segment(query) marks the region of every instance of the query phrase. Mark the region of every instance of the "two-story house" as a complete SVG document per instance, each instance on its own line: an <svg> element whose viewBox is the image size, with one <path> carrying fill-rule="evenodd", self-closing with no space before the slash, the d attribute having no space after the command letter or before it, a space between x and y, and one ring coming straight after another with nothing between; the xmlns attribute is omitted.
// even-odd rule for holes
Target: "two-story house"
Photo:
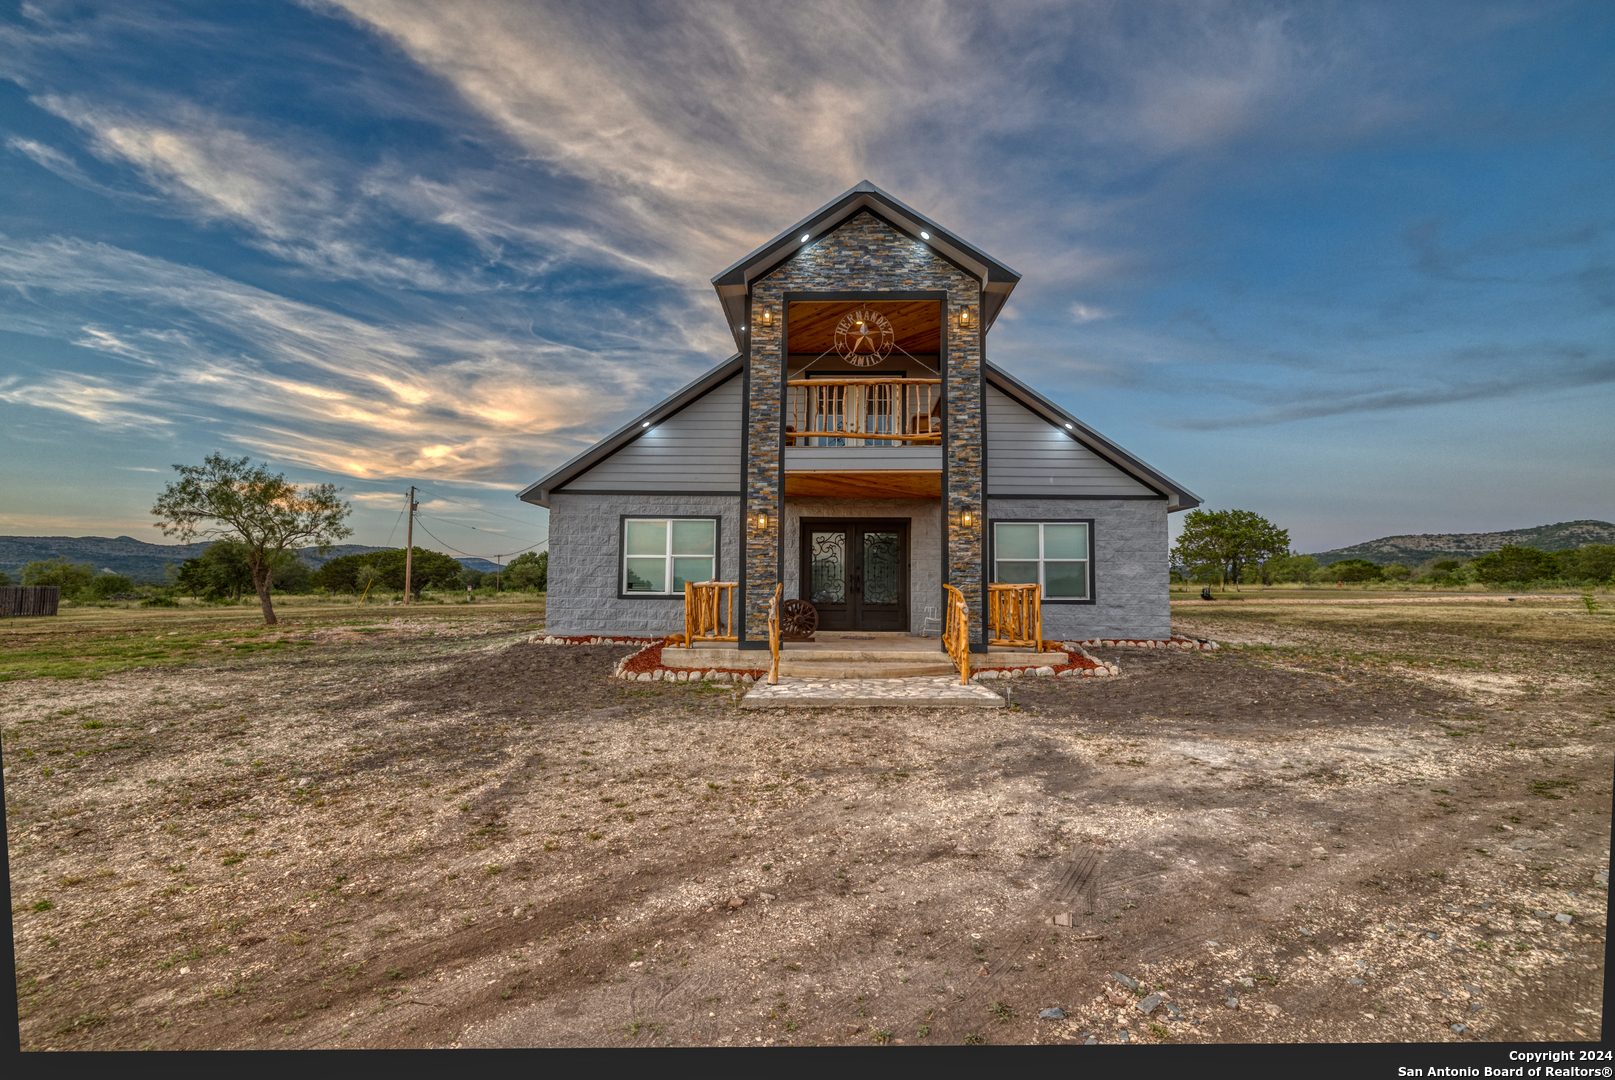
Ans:
<svg viewBox="0 0 1615 1080"><path fill-rule="evenodd" d="M1063 640L1117 637L1160 639L1169 636L1167 514L1199 505L1197 497L987 360L987 337L1020 275L865 181L713 278L738 353L519 494L551 512L547 626L551 634L652 635L683 630L684 582L736 581L738 649L767 649L767 609L776 589L813 605L822 631L935 632L945 582L959 588L971 607L972 650L981 649L988 582L1039 584L1045 638Z"/></svg>

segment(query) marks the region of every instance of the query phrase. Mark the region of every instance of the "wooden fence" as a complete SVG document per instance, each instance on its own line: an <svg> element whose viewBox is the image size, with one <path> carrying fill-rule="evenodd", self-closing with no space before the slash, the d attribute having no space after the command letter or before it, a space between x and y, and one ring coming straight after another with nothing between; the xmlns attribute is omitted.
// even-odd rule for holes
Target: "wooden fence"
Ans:
<svg viewBox="0 0 1615 1080"><path fill-rule="evenodd" d="M59 586L0 586L0 617L25 616L57 616L61 590Z"/></svg>
<svg viewBox="0 0 1615 1080"><path fill-rule="evenodd" d="M947 652L959 671L961 685L967 684L970 676L969 635L969 609L961 591L952 585L944 584L946 608L942 641Z"/></svg>

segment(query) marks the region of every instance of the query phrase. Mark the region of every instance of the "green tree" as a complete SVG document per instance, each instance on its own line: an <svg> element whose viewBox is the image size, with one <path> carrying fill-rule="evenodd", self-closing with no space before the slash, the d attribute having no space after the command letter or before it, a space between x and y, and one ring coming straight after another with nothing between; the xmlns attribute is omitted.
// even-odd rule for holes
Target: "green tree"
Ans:
<svg viewBox="0 0 1615 1080"><path fill-rule="evenodd" d="M1173 549L1173 560L1181 565L1216 564L1223 582L1241 583L1247 568L1273 558L1289 554L1289 533L1253 512L1242 510L1212 511L1192 510L1183 519L1183 531Z"/></svg>
<svg viewBox="0 0 1615 1080"><path fill-rule="evenodd" d="M413 550L410 585L416 598L425 587L452 587L457 581L462 565L458 560L444 554L416 546ZM392 549L378 554L375 566L380 573L377 586L398 590L404 589L405 569L405 550Z"/></svg>
<svg viewBox="0 0 1615 1080"><path fill-rule="evenodd" d="M513 590L529 590L542 593L547 590L547 573L548 551L538 554L527 552L517 556L507 567L503 576L505 586Z"/></svg>
<svg viewBox="0 0 1615 1080"><path fill-rule="evenodd" d="M1348 559L1334 561L1324 568L1326 579L1349 583L1369 582L1380 579L1381 573L1380 567L1370 561L1361 559Z"/></svg>
<svg viewBox="0 0 1615 1080"><path fill-rule="evenodd" d="M87 590L98 599L105 599L116 595L133 593L136 587L135 583L126 576L109 572L105 572L92 579Z"/></svg>
<svg viewBox="0 0 1615 1080"><path fill-rule="evenodd" d="M60 586L63 596L71 596L90 584L97 572L92 564L73 564L63 556L55 559L29 562L24 566L22 581L24 586Z"/></svg>
<svg viewBox="0 0 1615 1080"><path fill-rule="evenodd" d="M368 552L334 558L326 561L311 574L311 581L314 586L324 588L333 593L354 593L362 591L365 583L359 576L361 569L374 567L380 552Z"/></svg>
<svg viewBox="0 0 1615 1080"><path fill-rule="evenodd" d="M493 575L468 567L461 566L456 576L459 583L468 590L475 589L481 587L485 579L491 580Z"/></svg>
<svg viewBox="0 0 1615 1080"><path fill-rule="evenodd" d="M1274 558L1264 564L1264 569L1274 583L1308 582L1312 580L1312 575L1319 568L1316 559L1310 555L1295 555L1291 554Z"/></svg>
<svg viewBox="0 0 1615 1080"><path fill-rule="evenodd" d="M1615 578L1615 544L1588 544L1575 549L1556 553L1561 572L1565 578L1591 583L1603 583Z"/></svg>
<svg viewBox="0 0 1615 1080"><path fill-rule="evenodd" d="M339 489L329 484L298 487L279 474L271 475L266 465L252 466L248 458L232 459L213 452L201 466L174 465L181 477L167 486L151 510L165 536L177 535L187 544L197 535L243 543L266 625L277 624L271 597L275 566L285 554L308 544L323 551L352 532L344 523L352 508L337 497Z"/></svg>
<svg viewBox="0 0 1615 1080"><path fill-rule="evenodd" d="M1413 572L1410 568L1400 564L1391 564L1380 568L1380 575L1387 580L1404 581L1411 577Z"/></svg>
<svg viewBox="0 0 1615 1080"><path fill-rule="evenodd" d="M1476 577L1486 584L1499 584L1512 581L1525 582L1556 576L1559 571L1558 562L1554 555L1528 546L1505 545L1496 552L1476 558L1473 562Z"/></svg>
<svg viewBox="0 0 1615 1080"><path fill-rule="evenodd" d="M5 572L0 570L0 587L6 587L11 585L11 577Z"/></svg>
<svg viewBox="0 0 1615 1080"><path fill-rule="evenodd" d="M253 579L246 546L235 541L221 540L208 545L201 555L184 561L177 572L176 579L178 584L192 593L193 598L215 600L226 599L239 600L244 589L253 587Z"/></svg>

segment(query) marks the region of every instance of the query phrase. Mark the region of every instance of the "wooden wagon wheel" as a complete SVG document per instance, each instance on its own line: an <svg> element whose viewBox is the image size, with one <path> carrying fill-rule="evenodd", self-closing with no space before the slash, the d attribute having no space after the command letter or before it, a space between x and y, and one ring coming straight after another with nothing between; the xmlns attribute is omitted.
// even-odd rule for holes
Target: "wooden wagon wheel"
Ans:
<svg viewBox="0 0 1615 1080"><path fill-rule="evenodd" d="M792 641L807 641L812 640L818 624L818 613L811 603L798 599L788 599L781 604L780 623L781 639Z"/></svg>

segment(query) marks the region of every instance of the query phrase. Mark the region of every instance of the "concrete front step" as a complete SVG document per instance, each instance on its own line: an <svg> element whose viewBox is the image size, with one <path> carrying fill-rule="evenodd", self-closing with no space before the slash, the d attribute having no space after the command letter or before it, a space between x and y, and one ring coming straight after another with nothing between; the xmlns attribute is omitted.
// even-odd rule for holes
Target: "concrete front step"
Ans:
<svg viewBox="0 0 1615 1080"><path fill-rule="evenodd" d="M916 658L889 662L828 660L818 657L807 660L793 658L787 659L787 654L781 654L780 675L808 678L859 679L883 679L956 674L956 669L949 660L925 662Z"/></svg>
<svg viewBox="0 0 1615 1080"><path fill-rule="evenodd" d="M948 674L956 670L945 652L937 648L916 647L906 642L906 647L847 648L825 643L808 643L811 647L787 646L781 650L781 674L815 678L892 678ZM766 668L771 661L767 650L740 650L732 647L698 646L693 649L671 646L662 649L661 662L664 667L690 670ZM1069 659L1063 652L1033 652L995 647L986 654L971 653L971 669L1008 667L1027 668L1064 665Z"/></svg>

